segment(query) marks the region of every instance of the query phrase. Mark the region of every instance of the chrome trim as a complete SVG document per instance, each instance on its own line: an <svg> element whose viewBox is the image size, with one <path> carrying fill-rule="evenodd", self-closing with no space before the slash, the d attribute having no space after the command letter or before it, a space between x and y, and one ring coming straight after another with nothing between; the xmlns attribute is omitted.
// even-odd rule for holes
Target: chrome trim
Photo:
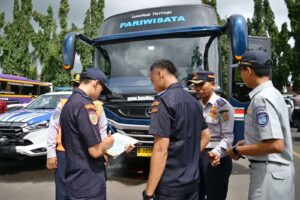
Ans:
<svg viewBox="0 0 300 200"><path fill-rule="evenodd" d="M142 137L149 138L153 138L153 135L146 135L148 134L142 135L138 134L134 134L124 133L127 135L131 137Z"/></svg>
<svg viewBox="0 0 300 200"><path fill-rule="evenodd" d="M149 125L136 125L124 124L118 123L112 120L108 119L108 123L118 129L125 130L123 129L130 130L147 130L149 129Z"/></svg>

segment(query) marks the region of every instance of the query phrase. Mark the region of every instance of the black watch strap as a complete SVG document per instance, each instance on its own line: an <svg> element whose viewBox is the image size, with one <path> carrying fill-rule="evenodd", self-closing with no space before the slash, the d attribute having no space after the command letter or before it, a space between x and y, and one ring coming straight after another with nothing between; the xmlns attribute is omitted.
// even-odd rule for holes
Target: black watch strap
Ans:
<svg viewBox="0 0 300 200"><path fill-rule="evenodd" d="M237 151L237 146L235 146L232 148L232 152L237 156L239 156L240 155L238 149Z"/></svg>
<svg viewBox="0 0 300 200"><path fill-rule="evenodd" d="M153 200L154 195L149 196L149 194L148 196L145 190L144 190L142 194L143 196L143 200Z"/></svg>

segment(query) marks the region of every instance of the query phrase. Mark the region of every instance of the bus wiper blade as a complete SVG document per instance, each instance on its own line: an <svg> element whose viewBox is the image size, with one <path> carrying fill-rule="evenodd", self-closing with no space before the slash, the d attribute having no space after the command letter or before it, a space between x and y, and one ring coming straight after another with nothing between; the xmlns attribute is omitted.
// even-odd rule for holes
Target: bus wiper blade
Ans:
<svg viewBox="0 0 300 200"><path fill-rule="evenodd" d="M105 96L109 99L126 99L123 95L116 93L110 93L112 94L108 94Z"/></svg>

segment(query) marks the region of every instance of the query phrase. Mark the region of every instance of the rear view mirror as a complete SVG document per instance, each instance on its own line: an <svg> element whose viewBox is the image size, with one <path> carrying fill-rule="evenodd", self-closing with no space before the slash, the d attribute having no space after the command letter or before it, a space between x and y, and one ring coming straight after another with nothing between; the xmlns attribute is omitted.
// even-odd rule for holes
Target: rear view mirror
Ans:
<svg viewBox="0 0 300 200"><path fill-rule="evenodd" d="M231 43L233 59L234 63L235 63L241 59L241 57L248 48L248 30L247 23L244 17L240 15L232 15L229 19L229 34Z"/></svg>
<svg viewBox="0 0 300 200"><path fill-rule="evenodd" d="M62 50L63 64L64 69L69 70L73 69L74 63L75 54L75 50L76 34L72 32L71 32L67 34L64 39L63 42Z"/></svg>

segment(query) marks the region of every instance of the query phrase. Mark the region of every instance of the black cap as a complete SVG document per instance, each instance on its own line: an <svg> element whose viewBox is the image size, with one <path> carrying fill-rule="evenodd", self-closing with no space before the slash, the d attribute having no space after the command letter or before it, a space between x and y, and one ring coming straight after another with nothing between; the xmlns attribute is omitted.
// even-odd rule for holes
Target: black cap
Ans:
<svg viewBox="0 0 300 200"><path fill-rule="evenodd" d="M192 79L187 82L190 83L199 84L206 81L215 81L215 76L214 72L208 71L198 71L200 72L196 72L192 74Z"/></svg>
<svg viewBox="0 0 300 200"><path fill-rule="evenodd" d="M111 94L111 91L107 88L106 83L107 83L107 79L105 75L100 69L96 68L88 68L87 70L83 70L80 75L80 80L92 79L93 80L98 80L101 84L103 88L103 90L101 94Z"/></svg>
<svg viewBox="0 0 300 200"><path fill-rule="evenodd" d="M272 63L271 59L268 54L264 51L260 50L250 50L252 51L247 51L243 54L241 59L239 62L239 67L250 67L258 69L261 68L270 68L272 67Z"/></svg>

